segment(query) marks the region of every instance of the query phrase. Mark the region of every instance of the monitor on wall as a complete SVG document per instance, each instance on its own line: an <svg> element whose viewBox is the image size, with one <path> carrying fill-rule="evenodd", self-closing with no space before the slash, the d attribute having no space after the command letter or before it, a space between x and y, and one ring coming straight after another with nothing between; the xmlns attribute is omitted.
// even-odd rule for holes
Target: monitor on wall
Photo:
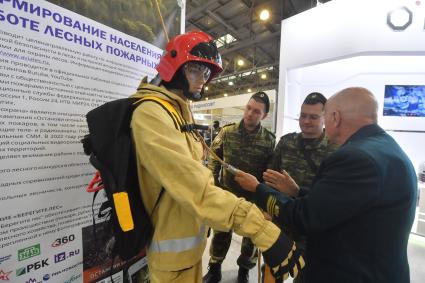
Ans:
<svg viewBox="0 0 425 283"><path fill-rule="evenodd" d="M383 114L385 116L393 116L416 117L425 117L425 85L385 85L385 92Z"/></svg>

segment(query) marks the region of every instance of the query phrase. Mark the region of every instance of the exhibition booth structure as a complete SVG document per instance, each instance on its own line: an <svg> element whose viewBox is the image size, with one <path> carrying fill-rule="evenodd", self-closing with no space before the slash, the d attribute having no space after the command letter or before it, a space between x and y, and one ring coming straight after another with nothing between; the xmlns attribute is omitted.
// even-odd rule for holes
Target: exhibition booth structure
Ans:
<svg viewBox="0 0 425 283"><path fill-rule="evenodd" d="M220 122L220 126L238 122L242 119L245 107L253 93L248 93L239 95L214 99L199 101L191 103L196 123L211 126L215 120ZM268 90L264 91L268 96L270 100L270 109L268 114L265 119L261 121L262 125L273 132L275 128L275 112L276 90Z"/></svg>
<svg viewBox="0 0 425 283"><path fill-rule="evenodd" d="M276 133L278 137L289 132L299 131L298 124L299 109L303 100L308 93L318 91L329 97L338 91L347 87L358 86L367 88L373 92L379 104L378 122L401 146L413 162L416 171L425 160L425 84L425 3L417 1L363 0L334 0L285 20L282 22L280 68L279 97L277 104L277 116ZM421 192L422 198L418 203L417 216L412 232L425 235L425 192ZM423 191L423 185L419 183L419 187Z"/></svg>
<svg viewBox="0 0 425 283"><path fill-rule="evenodd" d="M76 1L12 0L0 2L0 245L0 282L106 282L132 282L136 278L146 278L146 261L144 250L130 260L125 261L117 258L112 250L114 239L107 221L107 213L97 213L105 199L102 191L93 202L93 194L85 191L95 172L83 150L81 140L88 132L85 116L88 111L109 101L127 97L135 92L142 78L146 76L151 79L157 74L155 69L167 41L163 27L165 23L170 37L181 32L180 27L184 28L184 7L182 1L166 0L161 1L163 23L150 1L129 0L121 1Z"/></svg>

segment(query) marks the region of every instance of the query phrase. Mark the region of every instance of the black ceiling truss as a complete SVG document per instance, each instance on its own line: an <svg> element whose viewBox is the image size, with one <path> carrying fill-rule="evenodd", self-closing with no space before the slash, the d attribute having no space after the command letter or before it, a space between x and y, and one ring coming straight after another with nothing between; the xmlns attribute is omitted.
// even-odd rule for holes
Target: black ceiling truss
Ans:
<svg viewBox="0 0 425 283"><path fill-rule="evenodd" d="M212 81L206 94L208 98L222 97L224 93L231 95L246 93L249 88L253 91L265 90L278 88L280 41L280 25L282 20L316 6L317 0L207 0L186 0L186 30L201 29L215 38L219 38L227 34L232 35L237 41L224 44L219 50L222 56L224 70L219 77ZM272 17L266 22L262 22L259 18L259 11L264 8L268 8ZM243 59L245 62L244 66L237 66L238 59ZM267 79L259 78L262 73L267 73ZM331 0L319 0L323 3ZM259 71L268 68L269 70L261 72ZM228 85L231 80L234 85Z"/></svg>

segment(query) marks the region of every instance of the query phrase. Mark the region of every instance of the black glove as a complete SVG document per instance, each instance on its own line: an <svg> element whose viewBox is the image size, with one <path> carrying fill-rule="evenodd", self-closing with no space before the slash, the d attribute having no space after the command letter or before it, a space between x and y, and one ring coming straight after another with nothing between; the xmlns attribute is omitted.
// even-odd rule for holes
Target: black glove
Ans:
<svg viewBox="0 0 425 283"><path fill-rule="evenodd" d="M263 256L265 261L270 267L271 272L274 277L278 280L282 279L285 280L290 276L294 278L298 275L298 273L305 265L304 259L301 254L301 250L297 249L295 243L283 233L281 232L277 241L267 250L263 252Z"/></svg>

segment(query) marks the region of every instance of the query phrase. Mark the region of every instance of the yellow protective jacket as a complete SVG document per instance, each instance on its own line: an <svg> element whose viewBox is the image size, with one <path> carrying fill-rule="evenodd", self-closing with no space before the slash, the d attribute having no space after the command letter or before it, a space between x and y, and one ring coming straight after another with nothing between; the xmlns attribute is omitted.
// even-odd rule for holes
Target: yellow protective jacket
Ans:
<svg viewBox="0 0 425 283"><path fill-rule="evenodd" d="M200 261L206 244L207 226L223 231L233 230L243 236L250 237L258 248L263 251L268 249L278 238L280 231L273 223L265 220L261 211L254 205L214 185L212 174L201 162L203 151L201 143L193 134L177 130L174 121L162 106L154 102L146 101L135 110L132 117L131 126L136 152L138 175L143 200L148 213L152 212L162 186L165 190L151 218L155 229L152 241L147 252L149 265L154 269L166 271L177 271L191 267ZM169 101L187 123L193 123L193 118L189 107L188 101L162 87L155 86L143 83L133 97L140 98L147 96L153 96Z"/></svg>

